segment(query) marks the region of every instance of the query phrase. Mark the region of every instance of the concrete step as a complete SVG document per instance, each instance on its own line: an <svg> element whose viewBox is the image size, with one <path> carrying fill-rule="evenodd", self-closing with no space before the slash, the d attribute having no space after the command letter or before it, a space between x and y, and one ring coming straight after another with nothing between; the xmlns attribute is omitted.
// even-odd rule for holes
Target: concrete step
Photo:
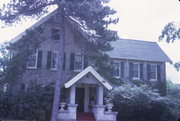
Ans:
<svg viewBox="0 0 180 121"><path fill-rule="evenodd" d="M77 121L95 121L95 118L93 114L91 113L77 113Z"/></svg>

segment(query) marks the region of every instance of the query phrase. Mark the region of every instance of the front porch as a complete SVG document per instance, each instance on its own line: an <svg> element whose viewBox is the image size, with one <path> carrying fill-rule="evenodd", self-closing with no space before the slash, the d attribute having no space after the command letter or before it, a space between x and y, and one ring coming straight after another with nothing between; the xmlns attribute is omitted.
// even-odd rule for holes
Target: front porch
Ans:
<svg viewBox="0 0 180 121"><path fill-rule="evenodd" d="M79 113L84 114L86 113L93 114L96 121L116 121L116 117L117 113L110 110L106 110L106 105L104 105L104 97L103 99L105 89L110 90L112 89L112 86L99 75L93 68L89 66L89 67L84 70L77 75L72 79L65 84L65 88L69 89L69 94L68 99L66 103L62 105L62 102L60 105L61 109L59 110L58 117L59 121L76 121L77 119L77 114ZM66 105L66 108L64 108L64 105Z"/></svg>

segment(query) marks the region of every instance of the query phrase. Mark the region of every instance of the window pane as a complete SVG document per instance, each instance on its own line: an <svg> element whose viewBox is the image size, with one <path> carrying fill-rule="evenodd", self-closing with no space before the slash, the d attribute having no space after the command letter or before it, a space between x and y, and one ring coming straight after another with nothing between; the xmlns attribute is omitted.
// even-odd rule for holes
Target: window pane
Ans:
<svg viewBox="0 0 180 121"><path fill-rule="evenodd" d="M27 67L31 67L29 68L34 67L35 68L37 64L36 65L37 61L36 62L37 58L37 52L33 54L28 57L27 63Z"/></svg>
<svg viewBox="0 0 180 121"><path fill-rule="evenodd" d="M51 68L53 69L57 69L57 63L58 65L57 61L58 63L57 58L58 60L57 55L57 53L53 52L55 53L52 53L52 60L51 65L52 63Z"/></svg>
<svg viewBox="0 0 180 121"><path fill-rule="evenodd" d="M138 74L139 76L139 71L138 64L133 64L132 69L133 73L133 77L138 78L139 78Z"/></svg>
<svg viewBox="0 0 180 121"><path fill-rule="evenodd" d="M113 68L113 74L112 72L113 76L118 77L120 77L120 64L118 63L113 62L112 64Z"/></svg>
<svg viewBox="0 0 180 121"><path fill-rule="evenodd" d="M150 68L150 78L152 79L156 79L156 66L155 65L151 65Z"/></svg>
<svg viewBox="0 0 180 121"><path fill-rule="evenodd" d="M75 59L73 60L75 60L74 65L74 70L82 70L83 68L83 56L81 55L75 55Z"/></svg>
<svg viewBox="0 0 180 121"><path fill-rule="evenodd" d="M59 40L60 38L60 29L56 28L52 28L51 35L52 40Z"/></svg>

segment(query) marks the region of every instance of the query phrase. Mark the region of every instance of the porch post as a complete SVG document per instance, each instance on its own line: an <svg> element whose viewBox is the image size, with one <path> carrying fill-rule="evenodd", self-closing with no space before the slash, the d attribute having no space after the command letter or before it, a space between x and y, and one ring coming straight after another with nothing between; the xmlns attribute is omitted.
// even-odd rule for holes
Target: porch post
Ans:
<svg viewBox="0 0 180 121"><path fill-rule="evenodd" d="M75 90L76 92L75 88L76 90L75 85L73 85L70 87L70 91L69 102L71 104L75 104Z"/></svg>
<svg viewBox="0 0 180 121"><path fill-rule="evenodd" d="M103 86L102 85L98 85L97 92L97 105L103 105Z"/></svg>

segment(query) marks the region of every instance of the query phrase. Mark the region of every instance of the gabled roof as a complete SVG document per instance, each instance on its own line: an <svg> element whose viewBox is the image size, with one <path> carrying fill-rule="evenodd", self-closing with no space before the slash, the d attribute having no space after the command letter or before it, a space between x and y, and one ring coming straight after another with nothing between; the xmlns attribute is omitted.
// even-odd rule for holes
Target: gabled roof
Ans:
<svg viewBox="0 0 180 121"><path fill-rule="evenodd" d="M34 24L30 27L27 29L33 29L39 26L45 22L59 12L56 10L54 10L54 11L50 13L46 16L38 21L38 22ZM9 41L12 43L13 43L17 41L23 37L21 36L25 36L26 32L27 31L24 31L18 35L14 38Z"/></svg>
<svg viewBox="0 0 180 121"><path fill-rule="evenodd" d="M103 79L103 77L98 74L90 65L89 67L88 67L78 74L73 78L66 83L65 84L65 88L69 88L70 87L77 82L82 78L89 73L91 73L101 84L109 90L112 90L113 88L107 81Z"/></svg>
<svg viewBox="0 0 180 121"><path fill-rule="evenodd" d="M136 40L126 39L119 39L111 44L114 49L111 51L106 53L112 58L116 58L127 59L137 60L152 61L163 62L167 62L172 63L172 61L170 59L163 51L156 42L152 42Z"/></svg>
<svg viewBox="0 0 180 121"><path fill-rule="evenodd" d="M66 20L73 26L87 39L92 42L96 42L95 41L93 38L89 38L90 36L95 37L93 36L97 36L96 33L96 31L92 30L87 27L86 22L80 19L80 18L69 16L70 17L66 17ZM39 26L55 15L58 14L58 9L56 9L50 13L43 18L41 19L36 23L27 29L33 29ZM22 35L23 37L26 33L26 31L24 31L18 35L14 38L9 41L12 43L13 43L17 41L22 38Z"/></svg>

